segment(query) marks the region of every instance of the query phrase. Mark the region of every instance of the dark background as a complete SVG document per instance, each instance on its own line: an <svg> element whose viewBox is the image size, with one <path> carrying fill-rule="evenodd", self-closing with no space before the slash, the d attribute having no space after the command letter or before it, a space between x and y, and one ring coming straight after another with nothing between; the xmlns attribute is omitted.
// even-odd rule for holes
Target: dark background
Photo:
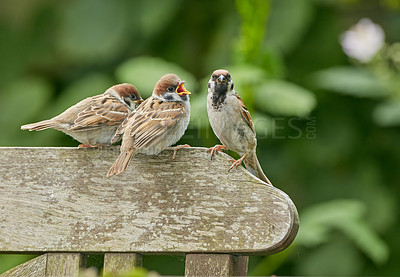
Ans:
<svg viewBox="0 0 400 277"><path fill-rule="evenodd" d="M287 193L297 205L301 220L300 231L293 245L279 254L267 257L251 257L249 275L340 275L391 276L400 274L398 263L400 256L399 222L400 94L399 76L400 50L400 3L396 0L236 0L171 1L89 0L54 1L50 0L0 0L0 146L77 146L78 142L60 132L49 130L38 132L20 131L20 125L53 117L73 104L89 96L101 93L115 83L132 82L144 98L149 96L156 81L165 73L176 73L187 82L186 86L191 92L192 113L190 126L180 143L210 147L218 142L209 125L206 113L207 80L214 69L229 68L238 92L252 114L258 136L258 155L265 172L275 185ZM361 63L345 55L340 44L341 35L364 16L383 27L386 36L384 48L368 63ZM164 275L183 274L184 257L146 256L143 265ZM30 257L21 255L0 255L0 273ZM102 256L89 255L89 264L100 266Z"/></svg>

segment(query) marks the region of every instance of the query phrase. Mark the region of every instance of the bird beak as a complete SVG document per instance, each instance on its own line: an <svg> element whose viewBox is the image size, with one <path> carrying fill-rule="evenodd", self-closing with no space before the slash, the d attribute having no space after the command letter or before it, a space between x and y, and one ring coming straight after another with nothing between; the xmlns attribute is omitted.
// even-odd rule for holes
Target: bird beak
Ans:
<svg viewBox="0 0 400 277"><path fill-rule="evenodd" d="M135 104L140 104L144 101L141 97L140 99L134 101Z"/></svg>
<svg viewBox="0 0 400 277"><path fill-rule="evenodd" d="M223 84L227 83L227 78L223 75L221 75L216 79L216 83L219 84Z"/></svg>
<svg viewBox="0 0 400 277"><path fill-rule="evenodd" d="M178 86L176 92L177 94L181 96L184 95L190 95L191 93L189 91L188 92L184 86L185 81L181 81Z"/></svg>

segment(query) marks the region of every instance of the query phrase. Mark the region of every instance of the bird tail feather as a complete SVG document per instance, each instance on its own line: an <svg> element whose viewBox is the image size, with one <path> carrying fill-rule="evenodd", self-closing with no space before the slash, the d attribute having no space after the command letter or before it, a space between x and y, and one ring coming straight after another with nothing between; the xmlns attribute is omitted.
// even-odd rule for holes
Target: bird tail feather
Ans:
<svg viewBox="0 0 400 277"><path fill-rule="evenodd" d="M106 176L107 178L114 175L118 175L124 172L125 171L134 152L132 149L131 151L121 152L119 156L109 170Z"/></svg>
<svg viewBox="0 0 400 277"><path fill-rule="evenodd" d="M250 155L243 160L245 161L243 161L248 171L263 181L271 185L273 184L269 180L264 173L258 160L256 154L248 154Z"/></svg>
<svg viewBox="0 0 400 277"><path fill-rule="evenodd" d="M23 130L25 130L34 131L32 130L39 131L44 130L46 129L55 127L56 124L50 119L48 120L46 120L35 123L25 125L21 126L22 131Z"/></svg>

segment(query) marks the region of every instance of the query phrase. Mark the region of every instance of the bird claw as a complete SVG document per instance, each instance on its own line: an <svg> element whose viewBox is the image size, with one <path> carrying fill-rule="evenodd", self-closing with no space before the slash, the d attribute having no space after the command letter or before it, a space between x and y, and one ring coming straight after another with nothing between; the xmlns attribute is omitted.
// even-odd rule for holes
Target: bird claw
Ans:
<svg viewBox="0 0 400 277"><path fill-rule="evenodd" d="M93 146L86 144L82 144L78 145L78 148L92 148Z"/></svg>
<svg viewBox="0 0 400 277"><path fill-rule="evenodd" d="M180 149L185 148L191 147L190 145L186 144L182 145L181 145L174 147L173 148L174 152L172 158L174 160L175 160L177 151Z"/></svg>
<svg viewBox="0 0 400 277"><path fill-rule="evenodd" d="M233 163L229 169L228 170L229 173L233 168L237 168L238 166L242 164L243 161L247 155L248 154L244 154L242 157L237 160L233 159L229 160L229 162L233 162Z"/></svg>
<svg viewBox="0 0 400 277"><path fill-rule="evenodd" d="M221 145L215 145L215 146L208 149L207 152L211 151L211 158L210 158L212 161L214 153L220 151L228 149L225 147L227 146Z"/></svg>

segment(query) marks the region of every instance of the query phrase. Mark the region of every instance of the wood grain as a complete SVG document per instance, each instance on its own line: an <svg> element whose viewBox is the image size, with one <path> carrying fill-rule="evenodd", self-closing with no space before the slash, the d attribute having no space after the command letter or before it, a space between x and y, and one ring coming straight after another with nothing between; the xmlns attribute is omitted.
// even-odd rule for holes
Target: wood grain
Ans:
<svg viewBox="0 0 400 277"><path fill-rule="evenodd" d="M126 272L130 271L136 267L142 267L142 255L134 253L105 253L104 260L104 264L103 275L111 274L113 276Z"/></svg>
<svg viewBox="0 0 400 277"><path fill-rule="evenodd" d="M48 253L47 256L46 273L46 277L64 277L62 276L69 277L78 277L80 269L85 266L85 255L78 253Z"/></svg>
<svg viewBox="0 0 400 277"><path fill-rule="evenodd" d="M248 256L237 256L226 254L189 254L186 256L185 271L185 276L247 276Z"/></svg>
<svg viewBox="0 0 400 277"><path fill-rule="evenodd" d="M228 155L219 152L211 162L205 148L189 148L178 150L176 160L171 159L172 151L164 151L156 156L136 155L123 175L105 178L106 172L118 155L120 149L34 148L0 148L0 252L124 252L147 253L220 253L269 254L284 250L293 240L298 230L298 217L296 208L288 196L277 188L267 185L240 167L227 173L230 164Z"/></svg>

